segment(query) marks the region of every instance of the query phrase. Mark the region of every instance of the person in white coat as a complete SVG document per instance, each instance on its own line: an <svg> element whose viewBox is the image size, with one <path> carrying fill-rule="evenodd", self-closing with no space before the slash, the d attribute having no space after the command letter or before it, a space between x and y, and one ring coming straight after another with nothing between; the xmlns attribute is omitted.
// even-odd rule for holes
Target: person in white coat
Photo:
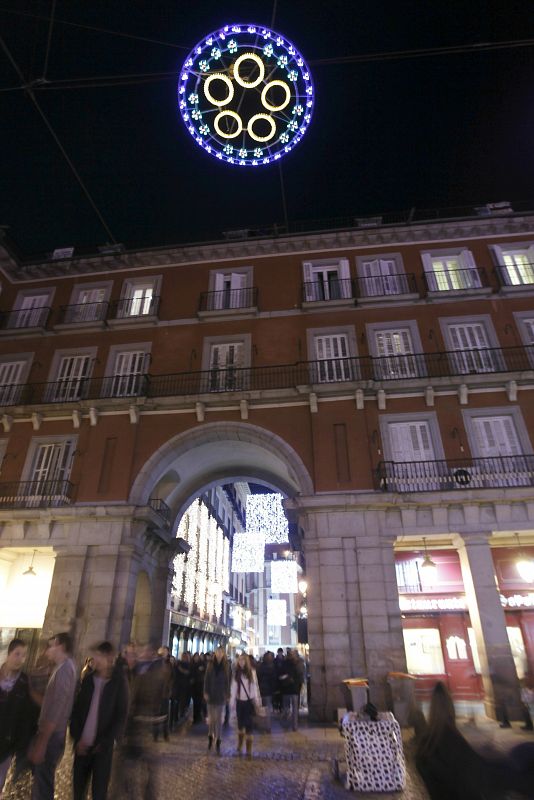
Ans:
<svg viewBox="0 0 534 800"><path fill-rule="evenodd" d="M253 725L253 720L257 706L261 706L261 699L256 674L251 665L247 655L241 654L238 658L231 685L230 707L236 711L238 732L238 743L237 748L239 755L242 751L243 745L246 737L246 751L248 759L252 757Z"/></svg>

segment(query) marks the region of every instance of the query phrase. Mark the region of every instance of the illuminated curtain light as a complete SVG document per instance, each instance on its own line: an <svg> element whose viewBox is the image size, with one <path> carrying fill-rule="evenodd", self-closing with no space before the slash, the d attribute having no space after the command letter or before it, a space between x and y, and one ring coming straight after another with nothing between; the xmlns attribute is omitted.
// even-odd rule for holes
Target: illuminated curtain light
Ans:
<svg viewBox="0 0 534 800"><path fill-rule="evenodd" d="M230 546L229 539L225 537L223 544L223 571L222 578L223 590L228 593L230 592Z"/></svg>
<svg viewBox="0 0 534 800"><path fill-rule="evenodd" d="M266 543L283 543L288 542L288 523L282 505L282 495L275 493L248 495L246 502L246 513L247 531L257 531L264 534Z"/></svg>
<svg viewBox="0 0 534 800"><path fill-rule="evenodd" d="M207 576L209 581L215 581L216 577L217 542L217 523L214 517L209 519L208 536L208 541Z"/></svg>
<svg viewBox="0 0 534 800"><path fill-rule="evenodd" d="M174 560L174 574L172 588L175 595L181 600L183 593L183 586L186 563L185 562L185 554L181 553L182 554L177 554Z"/></svg>
<svg viewBox="0 0 534 800"><path fill-rule="evenodd" d="M274 599L267 599L267 624L271 626L280 626L282 627L286 625L287 617L287 605L286 600Z"/></svg>
<svg viewBox="0 0 534 800"><path fill-rule="evenodd" d="M199 612L203 614L206 610L207 605L206 602L206 596L207 582L205 574L198 572L196 574L196 579L195 602Z"/></svg>
<svg viewBox="0 0 534 800"><path fill-rule="evenodd" d="M232 572L237 573L256 573L264 571L265 534L256 532L251 533L247 532L234 534L232 553Z"/></svg>
<svg viewBox="0 0 534 800"><path fill-rule="evenodd" d="M298 567L296 561L288 560L278 560L271 563L271 591L275 593L290 594L297 593L298 589L298 578L297 573Z"/></svg>

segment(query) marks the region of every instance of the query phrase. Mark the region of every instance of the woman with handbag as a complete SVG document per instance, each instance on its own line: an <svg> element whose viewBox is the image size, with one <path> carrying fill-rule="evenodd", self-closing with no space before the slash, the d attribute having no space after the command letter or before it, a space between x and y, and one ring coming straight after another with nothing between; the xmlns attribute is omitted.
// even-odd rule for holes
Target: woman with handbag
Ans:
<svg viewBox="0 0 534 800"><path fill-rule="evenodd" d="M254 716L257 708L261 706L261 699L256 674L250 665L250 661L247 655L241 654L238 658L232 681L231 690L230 706L236 709L238 733L238 741L237 750L240 755L246 736L246 751L248 759L252 757L253 725Z"/></svg>

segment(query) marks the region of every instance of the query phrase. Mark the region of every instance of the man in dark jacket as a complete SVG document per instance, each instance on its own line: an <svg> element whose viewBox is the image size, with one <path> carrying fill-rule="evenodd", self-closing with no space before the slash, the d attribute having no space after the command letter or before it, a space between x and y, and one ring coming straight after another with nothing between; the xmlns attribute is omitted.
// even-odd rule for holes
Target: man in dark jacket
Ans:
<svg viewBox="0 0 534 800"><path fill-rule="evenodd" d="M89 780L92 776L92 800L106 800L111 771L114 742L121 738L128 713L128 687L126 678L122 669L114 667L114 648L109 642L102 642L93 650L94 671L87 674L83 680L74 704L69 731L74 739L75 751L73 770L73 800L84 800Z"/></svg>

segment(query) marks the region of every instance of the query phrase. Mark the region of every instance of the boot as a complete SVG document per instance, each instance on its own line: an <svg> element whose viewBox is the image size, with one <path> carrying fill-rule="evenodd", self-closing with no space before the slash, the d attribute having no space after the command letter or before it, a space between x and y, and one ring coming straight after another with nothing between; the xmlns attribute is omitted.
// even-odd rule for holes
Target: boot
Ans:
<svg viewBox="0 0 534 800"><path fill-rule="evenodd" d="M219 755L220 757L221 739L217 739L216 742L216 749L217 755Z"/></svg>
<svg viewBox="0 0 534 800"><path fill-rule="evenodd" d="M246 739L246 754L248 759L252 759L252 747L253 737L251 736L247 736Z"/></svg>
<svg viewBox="0 0 534 800"><path fill-rule="evenodd" d="M210 750L212 749L213 741L213 737L210 733L210 735L208 735L208 750Z"/></svg>
<svg viewBox="0 0 534 800"><path fill-rule="evenodd" d="M245 734L239 731L238 736L238 740L237 751L239 755L242 753L243 744L244 742Z"/></svg>

